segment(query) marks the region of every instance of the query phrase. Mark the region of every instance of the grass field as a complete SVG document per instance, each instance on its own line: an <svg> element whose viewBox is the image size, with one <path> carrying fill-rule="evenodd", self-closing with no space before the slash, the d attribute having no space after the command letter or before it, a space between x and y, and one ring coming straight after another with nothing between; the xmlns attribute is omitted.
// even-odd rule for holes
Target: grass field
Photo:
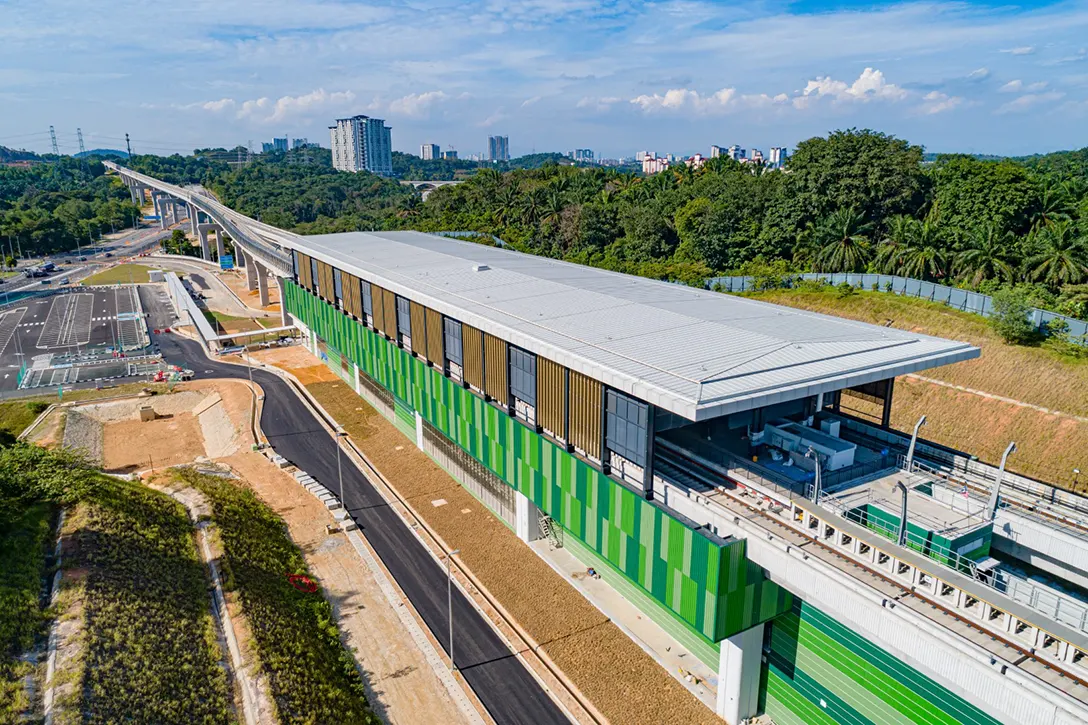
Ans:
<svg viewBox="0 0 1088 725"><path fill-rule="evenodd" d="M1047 347L1026 347L1005 344L990 328L985 318L953 310L942 304L880 292L860 292L842 298L835 290L811 291L779 290L749 295L754 298L823 313L964 341L979 346L981 358L918 373L925 377L1077 416L1088 417L1088 360L1066 357ZM1009 440L1016 440L1019 451L1009 459L1009 469L1065 486L1071 482L1073 468L1088 469L1088 423L1033 410L903 377L897 382L892 415L893 428L909 431L921 413L927 415L928 423L922 434L928 439L978 456L986 462L997 463Z"/></svg>
<svg viewBox="0 0 1088 725"><path fill-rule="evenodd" d="M149 283L149 272L152 268L143 265L132 263L124 263L99 272L83 280L81 284L85 286L137 283Z"/></svg>
<svg viewBox="0 0 1088 725"><path fill-rule="evenodd" d="M36 637L42 634L46 619L39 602L50 539L50 522L54 509L48 504L39 504L29 508L18 518L5 526L0 524L0 725L9 725L20 721L20 713L28 707L22 680L31 670L31 665L18 659L18 655L33 646Z"/></svg>
<svg viewBox="0 0 1088 725"><path fill-rule="evenodd" d="M205 318L217 329L218 334L225 334L254 331L267 327L262 319L256 318L233 316L216 311L204 309Z"/></svg>
<svg viewBox="0 0 1088 725"><path fill-rule="evenodd" d="M210 612L205 569L197 551L193 527L183 506L169 497L140 485L105 478L92 497L73 507L64 528L72 537L72 552L64 561L65 570L82 577L84 623L78 701L72 705L82 723L138 722L153 723L229 723L235 720Z"/></svg>
<svg viewBox="0 0 1088 725"><path fill-rule="evenodd" d="M313 592L300 591L286 578L292 574L308 574L304 558L287 534L285 523L250 490L220 477L202 475L190 469L177 469L174 476L201 492L210 504L224 553L221 560L224 588L238 595L269 683L280 723L378 723L367 702L363 682L353 659L342 644L332 608L320 590Z"/></svg>

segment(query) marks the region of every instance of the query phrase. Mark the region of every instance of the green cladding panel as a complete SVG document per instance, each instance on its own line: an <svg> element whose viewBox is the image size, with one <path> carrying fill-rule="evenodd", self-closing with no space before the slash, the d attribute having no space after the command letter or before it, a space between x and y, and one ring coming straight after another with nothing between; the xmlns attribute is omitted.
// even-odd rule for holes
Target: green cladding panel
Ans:
<svg viewBox="0 0 1088 725"><path fill-rule="evenodd" d="M716 642L790 609L791 595L763 577L761 570L747 559L745 540L723 541L703 534L604 474L395 345L294 284L286 284L287 310L310 328L321 339L357 364L365 374L394 394L397 420L416 413L508 484L526 496L555 521L667 609L675 617L710 642Z"/></svg>
<svg viewBox="0 0 1088 725"><path fill-rule="evenodd" d="M995 725L999 722L936 682L904 663L817 609L797 600L790 612L774 620L768 627L769 648L760 688L760 710L772 718L777 725L881 725L885 723L928 725L951 725L958 722L973 725Z"/></svg>

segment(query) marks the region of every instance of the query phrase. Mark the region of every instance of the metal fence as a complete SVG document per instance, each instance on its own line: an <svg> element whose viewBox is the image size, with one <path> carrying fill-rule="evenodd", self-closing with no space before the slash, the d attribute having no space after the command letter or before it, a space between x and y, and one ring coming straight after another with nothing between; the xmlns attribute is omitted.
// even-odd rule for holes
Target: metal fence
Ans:
<svg viewBox="0 0 1088 725"><path fill-rule="evenodd" d="M955 309L988 317L993 313L993 302L990 296L971 291L920 280L892 275L852 273L806 273L784 276L781 284L791 288L796 280L822 282L835 286L846 283L856 288L867 290L874 289L941 303ZM1060 319L1066 323L1070 340L1088 346L1088 322L1042 309L1032 308L1028 316L1034 328L1041 333L1045 333L1049 322ZM720 286L725 292L740 292L761 291L754 276L728 276L708 279L706 283L708 287Z"/></svg>

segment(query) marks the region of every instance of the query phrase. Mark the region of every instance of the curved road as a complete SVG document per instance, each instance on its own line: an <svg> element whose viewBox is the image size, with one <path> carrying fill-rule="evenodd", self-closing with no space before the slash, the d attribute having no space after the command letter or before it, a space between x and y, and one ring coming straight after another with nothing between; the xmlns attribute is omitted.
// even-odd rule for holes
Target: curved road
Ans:
<svg viewBox="0 0 1088 725"><path fill-rule="evenodd" d="M567 723L567 718L474 606L455 588L453 593L454 647L457 666L491 716L500 724L545 725ZM448 648L447 584L445 572L356 466L346 459L343 468L344 506L443 648ZM313 413L283 379L255 367L252 379L264 388L265 396L260 425L275 450L334 492L338 487L335 442ZM152 335L167 360L194 371L198 378L247 379L247 368L208 359L198 343L169 334Z"/></svg>

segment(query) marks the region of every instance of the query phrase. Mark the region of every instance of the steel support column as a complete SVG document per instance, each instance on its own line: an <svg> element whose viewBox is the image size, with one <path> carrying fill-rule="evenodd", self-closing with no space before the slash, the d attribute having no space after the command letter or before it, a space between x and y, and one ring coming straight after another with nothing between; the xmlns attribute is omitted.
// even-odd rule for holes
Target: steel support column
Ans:
<svg viewBox="0 0 1088 725"><path fill-rule="evenodd" d="M895 379L891 378L887 380L883 404L881 423L881 427L887 429L890 427L890 423Z"/></svg>

